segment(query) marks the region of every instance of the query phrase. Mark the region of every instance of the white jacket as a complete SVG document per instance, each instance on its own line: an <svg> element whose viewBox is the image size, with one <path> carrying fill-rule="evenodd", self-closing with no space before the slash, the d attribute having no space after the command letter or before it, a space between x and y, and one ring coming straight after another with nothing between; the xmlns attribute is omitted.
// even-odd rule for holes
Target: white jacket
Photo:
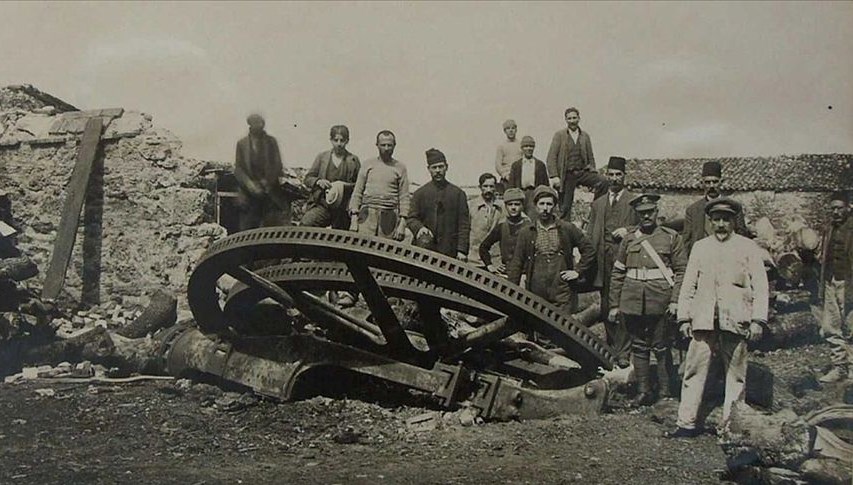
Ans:
<svg viewBox="0 0 853 485"><path fill-rule="evenodd" d="M769 297L768 282L760 249L752 240L733 233L730 238L721 243L713 234L696 242L691 251L678 300L678 321L692 321L692 330L714 330L715 313L719 320L719 329L746 336L751 320L767 321Z"/></svg>

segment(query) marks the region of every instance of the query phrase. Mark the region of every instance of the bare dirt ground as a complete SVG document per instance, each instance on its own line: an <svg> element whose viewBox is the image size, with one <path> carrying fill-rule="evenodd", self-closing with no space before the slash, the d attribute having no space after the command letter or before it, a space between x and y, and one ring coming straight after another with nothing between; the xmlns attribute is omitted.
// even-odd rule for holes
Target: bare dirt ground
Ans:
<svg viewBox="0 0 853 485"><path fill-rule="evenodd" d="M150 381L119 385L62 383L41 380L0 387L0 483L170 483L193 484L240 483L455 483L603 483L687 484L720 483L726 460L714 437L708 434L692 440L666 440L660 434L673 425L677 401L664 401L654 407L631 411L623 408L592 418L566 417L550 420L472 425L444 424L433 430L417 432L407 428L406 419L425 413L423 408L315 396L298 402L278 403L223 391L211 385L172 381ZM842 399L846 384L820 386L815 379L828 365L828 348L820 345L753 355L752 359L770 366L776 375L776 403L802 413ZM52 388L53 396L42 396L37 389Z"/></svg>

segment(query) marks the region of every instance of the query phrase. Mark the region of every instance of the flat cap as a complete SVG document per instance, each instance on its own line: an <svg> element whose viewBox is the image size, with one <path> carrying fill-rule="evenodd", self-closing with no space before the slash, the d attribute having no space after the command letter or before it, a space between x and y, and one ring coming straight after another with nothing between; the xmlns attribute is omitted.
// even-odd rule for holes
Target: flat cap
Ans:
<svg viewBox="0 0 853 485"><path fill-rule="evenodd" d="M705 213L709 215L715 212L727 212L736 215L742 210L742 205L734 199L727 197L721 197L716 199L715 199L708 202L705 207Z"/></svg>
<svg viewBox="0 0 853 485"><path fill-rule="evenodd" d="M518 188L509 188L504 192L503 197L504 203L508 203L514 201L521 201L523 202L525 198L524 194L522 190Z"/></svg>
<svg viewBox="0 0 853 485"><path fill-rule="evenodd" d="M558 197L556 191L550 187L545 185L540 185L535 188L533 198L534 203L538 202L540 198L545 196L549 196L553 197L556 202Z"/></svg>
<svg viewBox="0 0 853 485"><path fill-rule="evenodd" d="M535 141L533 137L528 135L527 135L522 138L520 145L521 147L528 146L535 146Z"/></svg>

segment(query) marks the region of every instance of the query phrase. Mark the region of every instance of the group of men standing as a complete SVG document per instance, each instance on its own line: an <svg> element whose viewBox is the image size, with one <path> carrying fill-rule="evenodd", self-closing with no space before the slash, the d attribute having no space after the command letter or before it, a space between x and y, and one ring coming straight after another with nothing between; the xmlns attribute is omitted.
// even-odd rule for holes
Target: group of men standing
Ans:
<svg viewBox="0 0 853 485"><path fill-rule="evenodd" d="M675 319L681 332L691 339L685 361L678 426L671 436L694 436L701 428L698 412L712 357L720 356L726 375L725 420L734 402L743 398L747 359L746 340L760 338L767 321L768 285L761 249L747 236L741 203L721 195L722 167L717 161L704 163L701 180L706 195L687 208L682 232L659 225L658 194L635 194L625 189L626 159L611 156L603 176L595 170L590 137L579 128L579 110L572 108L565 110L566 128L555 133L545 163L533 156L535 141L527 135L516 143L517 125L510 119L503 125L508 140L497 149L497 176L486 173L479 177L480 195L469 202L461 189L447 180L448 159L439 149L431 148L424 153L431 180L411 194L406 166L393 157L397 137L388 129L376 135L377 157L363 163L346 149L350 130L338 124L329 131L332 148L319 154L304 179L312 192L301 224L342 229L402 241L408 228L415 244L499 273L570 313L576 310L578 292L599 289L607 339L622 366L631 358L638 383L637 405L646 405L673 394L671 346ZM849 358L849 323L842 324L847 315L845 284L853 274L853 223L846 199L833 200L833 223L825 234L823 255L824 331L833 347L834 368L830 380L846 377ZM264 212L276 206L271 175L282 166L276 140L263 132L263 119L249 117L250 135L238 143L235 171L247 212L253 212L241 230L269 219ZM576 185L590 186L596 195L585 232L569 221ZM657 375L651 376L650 355L657 361Z"/></svg>

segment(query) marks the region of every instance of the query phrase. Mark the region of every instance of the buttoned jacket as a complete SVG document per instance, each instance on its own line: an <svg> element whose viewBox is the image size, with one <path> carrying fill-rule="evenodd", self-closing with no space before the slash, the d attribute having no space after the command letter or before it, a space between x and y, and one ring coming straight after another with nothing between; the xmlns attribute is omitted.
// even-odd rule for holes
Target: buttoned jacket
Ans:
<svg viewBox="0 0 853 485"><path fill-rule="evenodd" d="M715 319L719 321L717 329L746 336L751 320L767 322L769 293L768 282L761 251L755 242L737 234L732 234L726 241L719 241L714 235L695 242L690 254L678 301L678 321L691 321L693 330L715 330Z"/></svg>
<svg viewBox="0 0 853 485"><path fill-rule="evenodd" d="M606 240L605 229L607 221L605 217L608 208L610 192L594 200L591 205L589 220L589 225L586 231L596 249L598 255L593 286L598 287L603 287L605 278L611 277L611 268L605 266L606 262L604 256ZM636 195L625 189L611 209L611 215L615 220L616 227L629 229L638 226L639 218L629 203Z"/></svg>

